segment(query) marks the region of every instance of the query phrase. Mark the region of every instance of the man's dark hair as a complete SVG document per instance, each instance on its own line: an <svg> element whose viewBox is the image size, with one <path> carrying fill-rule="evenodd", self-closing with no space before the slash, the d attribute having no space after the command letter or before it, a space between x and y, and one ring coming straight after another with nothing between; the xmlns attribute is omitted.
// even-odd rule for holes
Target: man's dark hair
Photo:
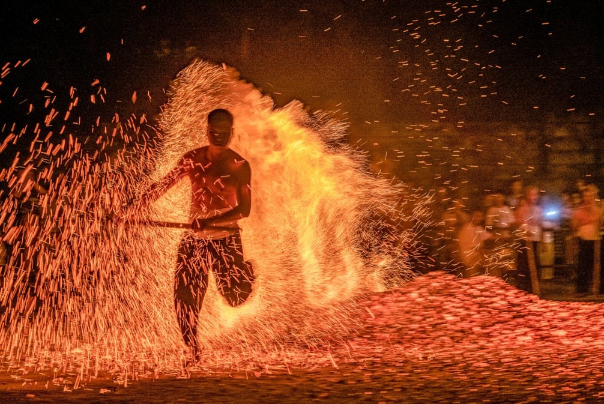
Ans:
<svg viewBox="0 0 604 404"><path fill-rule="evenodd" d="M222 122L227 121L232 125L233 123L233 116L230 112L225 109L215 109L208 114L208 123Z"/></svg>

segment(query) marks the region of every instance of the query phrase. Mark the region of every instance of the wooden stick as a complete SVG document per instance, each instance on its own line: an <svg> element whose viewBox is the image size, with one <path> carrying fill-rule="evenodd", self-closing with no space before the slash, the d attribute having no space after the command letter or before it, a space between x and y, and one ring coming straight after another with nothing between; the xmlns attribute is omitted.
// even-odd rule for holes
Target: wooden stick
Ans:
<svg viewBox="0 0 604 404"><path fill-rule="evenodd" d="M540 290L539 279L536 264L535 257L535 253L532 247L534 242L530 241L527 241L527 259L528 263L531 282L532 289L532 293L538 296L540 295Z"/></svg>
<svg viewBox="0 0 604 404"><path fill-rule="evenodd" d="M148 221L144 221L126 222L127 225L139 225L146 226L163 227L170 228L189 229L193 229L193 225L190 223L173 222L157 221L152 220ZM237 228L222 226L205 226L201 231L205 230L222 231L237 231L241 229Z"/></svg>

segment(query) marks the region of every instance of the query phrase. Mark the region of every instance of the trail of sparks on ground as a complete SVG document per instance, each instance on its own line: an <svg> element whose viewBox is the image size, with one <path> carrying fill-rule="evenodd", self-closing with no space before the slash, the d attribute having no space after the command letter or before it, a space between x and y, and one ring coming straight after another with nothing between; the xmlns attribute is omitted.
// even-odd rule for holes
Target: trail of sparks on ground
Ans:
<svg viewBox="0 0 604 404"><path fill-rule="evenodd" d="M393 286L412 276L407 268L419 222L403 215L402 189L367 174L362 154L342 144L346 126L323 113L309 115L298 102L275 111L272 101L249 84L237 79L234 71L199 61L186 68L175 81L172 98L162 116L161 131L151 132L144 116L121 120L117 113L110 125L99 125L100 116L90 134L72 133L65 125L55 134L51 122L61 114L47 101L45 123L35 125L29 155L17 153L12 166L0 174L17 193L5 196L2 207L3 241L13 247L4 269L1 293L3 311L0 344L9 361L36 360L46 364L65 357L78 358L87 371L105 369L112 363L138 361L176 370L180 365L182 344L173 309L173 270L180 231L128 225L108 220L169 169L183 153L204 144L205 117L212 108L228 107L236 116L236 134L232 146L250 161L253 171L253 213L243 224L244 253L253 263L258 276L255 292L245 306L228 308L211 285L202 312L200 336L210 361L230 365L252 360L306 362L307 348L333 343L358 328L354 315L357 299L361 294ZM141 211L136 219L186 220L189 200L188 185L185 180L146 211ZM47 183L48 192L39 197L40 212L23 213L35 182ZM5 138L4 146L26 138L31 124ZM89 101L95 103L106 92L96 80ZM72 88L69 111L75 110L80 96ZM50 84L44 83L41 91L50 91Z"/></svg>
<svg viewBox="0 0 604 404"><path fill-rule="evenodd" d="M492 400L497 402L596 401L604 396L603 349L604 306L600 304L546 301L510 286L497 277L479 276L468 279L459 279L441 272L435 272L417 278L401 287L370 294L359 300L357 315L363 327L361 332L335 344L308 352L309 367L328 368L332 371L319 370L319 376L305 370L293 369L296 384L307 383L313 377L324 397L333 397L347 393L380 395L387 402L439 402ZM285 383L279 375L292 371L281 359L275 357L275 361L264 366L217 369L214 362L207 362L193 373L193 377L201 376L233 381L230 377L241 378L270 378L270 384L280 386ZM45 382L51 382L55 392L64 386L71 389L78 378L80 367L65 362L65 368L53 372L36 373L34 364L24 366L14 373L17 382L25 384L19 389L22 393L39 390ZM140 362L128 367L122 367L118 379L100 386L128 385L127 380L138 382L155 378L173 377L177 374L157 375L155 368ZM97 397L98 390L92 390L89 397ZM39 387L33 385L33 380L39 380ZM302 392L296 392L302 397L308 397Z"/></svg>

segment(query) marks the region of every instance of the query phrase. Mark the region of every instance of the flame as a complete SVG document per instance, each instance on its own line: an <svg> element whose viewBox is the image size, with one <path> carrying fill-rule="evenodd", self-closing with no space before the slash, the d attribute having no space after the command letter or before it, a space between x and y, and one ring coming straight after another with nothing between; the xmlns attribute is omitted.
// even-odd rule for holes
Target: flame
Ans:
<svg viewBox="0 0 604 404"><path fill-rule="evenodd" d="M234 70L197 60L179 74L173 85L171 99L161 117L157 148L147 141L133 119L127 121L134 133L121 134L126 139L142 139L135 145L136 157L130 157L124 150L116 152L112 161L103 160L100 153L84 154L77 138L71 137L51 165L70 163L61 175L54 177L39 220L19 229L17 239L34 243L25 249L28 259L13 254L11 264L6 267L17 276L6 276L0 294L7 309L1 318L6 326L0 334L0 344L6 351L28 356L50 351L95 350L97 357L129 357L138 354L154 357L183 348L173 305L173 279L178 246L183 230L117 224L106 220L106 215L165 175L185 152L205 144L205 120L209 111L223 106L235 115L235 132L231 147L251 162L253 203L251 216L241 221L244 257L252 262L257 276L253 294L244 305L234 308L227 305L217 291L212 274L200 319L200 339L211 355L228 358L274 353L286 343L313 345L342 337L356 330L355 299L369 291L382 290L412 276L407 267L414 231L392 232L395 227L384 222L384 216L394 223L406 220L399 205L402 189L369 174L363 154L344 144L346 125L321 112L310 115L296 100L283 108L275 108L273 102L250 84L240 80ZM144 212L139 217L182 222L188 219L190 184L184 179ZM39 269L33 293L24 280L31 272L32 259ZM117 134L97 134L101 149ZM14 214L14 205L4 205L2 214Z"/></svg>

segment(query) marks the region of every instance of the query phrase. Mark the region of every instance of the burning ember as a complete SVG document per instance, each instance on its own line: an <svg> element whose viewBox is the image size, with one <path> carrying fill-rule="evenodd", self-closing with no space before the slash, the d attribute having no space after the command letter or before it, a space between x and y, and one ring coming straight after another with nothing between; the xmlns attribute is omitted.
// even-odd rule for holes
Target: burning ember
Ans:
<svg viewBox="0 0 604 404"><path fill-rule="evenodd" d="M357 402L360 397L369 395L377 401L394 402L428 402L481 401L530 402L590 400L596 402L603 397L604 377L601 351L604 345L602 335L604 308L601 304L545 301L510 286L497 277L481 276L461 280L438 271L415 279L402 287L367 295L359 300L355 312L360 325L357 333L332 344L310 349L302 347L264 356L262 361L231 363L228 369L218 367L220 358L208 358L193 374L205 376L190 381L192 395L212 391L220 381L226 401L250 391L261 391L268 397L280 397L294 385L298 388L292 395L304 399L313 395L333 401ZM114 393L117 384L126 385L132 381L130 391L121 390L121 394L139 398L159 390L171 398L184 397L182 385L169 380L178 375L178 371L166 365L165 356L158 356L159 368L150 361L114 362L112 383L104 379L90 380L90 374L94 375L95 361L84 352L74 352L75 361L57 356L52 368L42 369L40 364L29 363L13 372L14 384L25 385L12 395L18 398L35 388L32 383L59 391L70 390L85 383L91 391L87 397ZM159 378L168 378L160 384L147 382ZM300 370L296 365L313 369Z"/></svg>

